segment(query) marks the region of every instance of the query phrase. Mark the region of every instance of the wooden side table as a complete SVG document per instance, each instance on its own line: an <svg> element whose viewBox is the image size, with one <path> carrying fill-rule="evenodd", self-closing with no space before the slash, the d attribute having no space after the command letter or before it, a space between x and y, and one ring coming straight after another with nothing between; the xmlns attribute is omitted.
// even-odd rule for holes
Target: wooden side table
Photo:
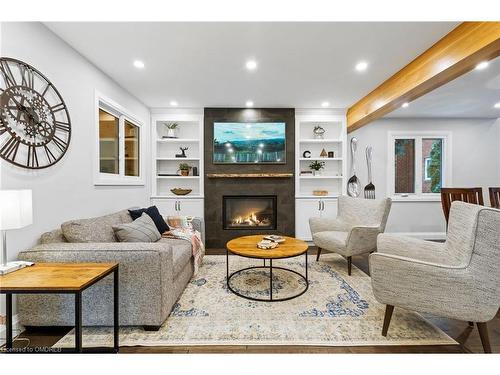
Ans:
<svg viewBox="0 0 500 375"><path fill-rule="evenodd" d="M105 351L118 352L119 346L119 280L117 263L39 263L0 277L0 294L6 294L6 347L8 352L12 352L13 341L12 332L12 294L73 294L75 298L75 348L70 351L79 353L83 352L82 345L82 292L86 289L113 272L114 280L113 305L114 309L114 343L113 348L85 348L86 352L100 352Z"/></svg>

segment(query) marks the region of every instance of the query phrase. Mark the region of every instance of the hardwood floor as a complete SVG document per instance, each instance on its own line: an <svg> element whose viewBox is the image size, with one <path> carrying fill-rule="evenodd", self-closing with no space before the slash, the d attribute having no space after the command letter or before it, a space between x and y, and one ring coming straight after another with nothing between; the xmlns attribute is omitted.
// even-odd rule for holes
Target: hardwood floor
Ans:
<svg viewBox="0 0 500 375"><path fill-rule="evenodd" d="M483 350L477 327L470 327L467 322L458 321L424 314L427 319L459 342L459 345L435 346L368 346L346 347L302 346L203 346L145 347L120 347L120 353L483 353ZM51 347L72 328L59 327L53 328L34 329L28 332L24 332L18 337L22 340L15 341L15 346L21 348L28 345L32 348L37 347ZM500 312L488 325L489 335L493 353L500 353ZM355 266L368 274L368 255L353 257L352 261ZM207 250L207 254L223 254L226 250L220 249ZM317 249L311 248L310 253L315 254Z"/></svg>

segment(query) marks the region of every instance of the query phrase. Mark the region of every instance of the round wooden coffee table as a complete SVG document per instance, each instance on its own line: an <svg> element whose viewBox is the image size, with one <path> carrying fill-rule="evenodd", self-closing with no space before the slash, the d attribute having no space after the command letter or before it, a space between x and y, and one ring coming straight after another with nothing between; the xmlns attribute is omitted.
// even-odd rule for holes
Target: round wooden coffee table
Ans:
<svg viewBox="0 0 500 375"><path fill-rule="evenodd" d="M257 248L257 243L263 239L264 235L252 235L235 238L226 243L226 281L228 289L235 294L239 296L253 301L276 302L289 300L297 297L305 293L308 289L308 258L307 254L308 246L306 242L292 237L282 236L286 239L284 243L280 243L277 248L268 250ZM240 273L252 269L264 269L269 270L270 285L269 292L269 298L257 298L242 294L233 289L230 284L231 278ZM297 275L305 282L305 288L296 294L285 298L273 298L273 269L277 269ZM256 266L244 268L229 274L229 253L248 258L262 259L264 262L264 266ZM282 267L273 266L273 260L290 258L299 256L305 254L305 276L296 271ZM269 266L266 265L266 260L269 260Z"/></svg>

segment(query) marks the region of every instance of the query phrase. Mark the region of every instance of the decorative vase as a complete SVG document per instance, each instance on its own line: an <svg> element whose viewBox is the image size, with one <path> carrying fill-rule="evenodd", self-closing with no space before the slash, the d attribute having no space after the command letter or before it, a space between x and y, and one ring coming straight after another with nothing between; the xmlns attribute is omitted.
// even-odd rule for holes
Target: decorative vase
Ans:
<svg viewBox="0 0 500 375"><path fill-rule="evenodd" d="M177 138L176 133L176 129L167 129L167 138Z"/></svg>
<svg viewBox="0 0 500 375"><path fill-rule="evenodd" d="M321 170L313 170L313 176L320 176L321 174Z"/></svg>
<svg viewBox="0 0 500 375"><path fill-rule="evenodd" d="M188 176L189 174L189 170L181 170L181 175L184 176Z"/></svg>

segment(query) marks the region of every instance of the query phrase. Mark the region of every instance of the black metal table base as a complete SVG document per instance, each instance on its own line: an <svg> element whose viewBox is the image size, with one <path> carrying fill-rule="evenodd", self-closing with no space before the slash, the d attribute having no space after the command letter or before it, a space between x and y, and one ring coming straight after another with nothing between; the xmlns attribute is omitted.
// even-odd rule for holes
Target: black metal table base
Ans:
<svg viewBox="0 0 500 375"><path fill-rule="evenodd" d="M263 302L280 302L290 300L299 297L307 291L309 286L308 277L308 259L307 250L305 253L305 275L303 275L297 271L282 267L277 266L273 266L273 259L263 259L265 265L261 266L254 266L241 269L229 274L229 250L226 249L226 284L228 289L233 293L238 296L249 300ZM233 289L230 284L230 280L236 275L248 270L252 270L254 269L262 269L269 270L269 298L256 298L241 293ZM304 281L305 285L304 289L294 295L282 298L273 298L273 270L275 270L277 269L297 275ZM266 265L266 260L269 260L269 266ZM288 258L279 258L283 260Z"/></svg>
<svg viewBox="0 0 500 375"><path fill-rule="evenodd" d="M14 292L5 292L6 296L6 336L5 353L27 353L22 349L18 350L13 348L12 315L13 317L12 304L12 294L73 294L75 298L75 348L67 348L55 349L51 351L43 351L44 354L51 353L117 353L119 349L119 285L118 266L98 279L86 287L93 285L98 281L112 273L113 273L113 325L114 329L113 336L113 347L82 348L82 293L84 289L76 292L61 290L33 291L27 290L17 290ZM41 353L43 352L29 351L29 353Z"/></svg>

